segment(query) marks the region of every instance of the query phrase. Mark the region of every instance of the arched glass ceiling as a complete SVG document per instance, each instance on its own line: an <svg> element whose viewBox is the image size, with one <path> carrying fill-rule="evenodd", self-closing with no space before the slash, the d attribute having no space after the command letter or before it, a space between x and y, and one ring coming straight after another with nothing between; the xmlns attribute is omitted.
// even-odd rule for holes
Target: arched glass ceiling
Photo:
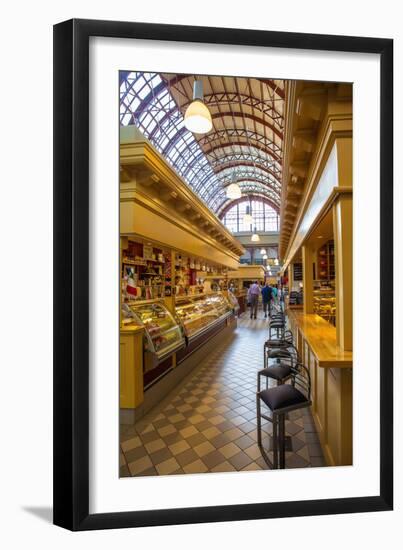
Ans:
<svg viewBox="0 0 403 550"><path fill-rule="evenodd" d="M213 128L207 135L194 135L184 127L183 113L191 100L194 75L162 75L154 73L121 72L120 103L120 120L122 125L135 124L215 214L227 201L224 187L231 182L234 171L243 194L256 193L267 198L278 210L280 199L283 117L283 92L280 81L219 77L203 77L204 99L212 114Z"/></svg>
<svg viewBox="0 0 403 550"><path fill-rule="evenodd" d="M135 124L153 144L186 180L192 188L195 184L195 172L201 177L214 178L214 173L196 140L193 134L184 127L183 117L164 82L158 74L152 73L129 73L121 85L120 92L120 120L122 125ZM166 111L170 111L170 116L166 117ZM193 167L189 170L189 165Z"/></svg>

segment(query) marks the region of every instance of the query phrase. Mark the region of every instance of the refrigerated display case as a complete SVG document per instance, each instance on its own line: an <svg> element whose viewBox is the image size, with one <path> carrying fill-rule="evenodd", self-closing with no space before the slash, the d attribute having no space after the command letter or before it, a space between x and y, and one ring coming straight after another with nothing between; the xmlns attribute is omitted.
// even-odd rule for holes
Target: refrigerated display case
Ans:
<svg viewBox="0 0 403 550"><path fill-rule="evenodd" d="M176 313L177 317L181 323L185 334L188 340L192 340L211 328L216 324L231 315L233 308L227 300L222 294L216 293L217 294L200 295L178 299L176 305Z"/></svg>
<svg viewBox="0 0 403 550"><path fill-rule="evenodd" d="M169 355L185 346L185 340L180 326L174 317L162 302L158 301L146 301L126 304L132 313L134 320L144 327L145 331L145 350L154 356L152 363L154 366L164 359Z"/></svg>
<svg viewBox="0 0 403 550"><path fill-rule="evenodd" d="M313 293L313 297L314 313L319 315L327 321L336 327L336 305L335 290L332 288L325 288L323 287L319 289L315 289Z"/></svg>

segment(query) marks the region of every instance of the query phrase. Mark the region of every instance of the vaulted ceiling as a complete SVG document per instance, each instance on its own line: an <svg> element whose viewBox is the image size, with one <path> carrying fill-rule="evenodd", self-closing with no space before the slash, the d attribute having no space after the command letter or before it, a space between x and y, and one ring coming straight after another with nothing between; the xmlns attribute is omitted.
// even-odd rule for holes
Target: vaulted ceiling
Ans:
<svg viewBox="0 0 403 550"><path fill-rule="evenodd" d="M235 172L236 180L241 188L243 196L262 196L278 211L280 206L283 148L284 114L284 81L278 80L233 77L122 72L120 91L120 120L122 125L135 124L171 164L214 213L220 215L232 201L226 197L225 187L231 182ZM204 101L212 114L213 129L205 135L193 134L184 127L184 114L193 97L193 83L196 78L203 81Z"/></svg>

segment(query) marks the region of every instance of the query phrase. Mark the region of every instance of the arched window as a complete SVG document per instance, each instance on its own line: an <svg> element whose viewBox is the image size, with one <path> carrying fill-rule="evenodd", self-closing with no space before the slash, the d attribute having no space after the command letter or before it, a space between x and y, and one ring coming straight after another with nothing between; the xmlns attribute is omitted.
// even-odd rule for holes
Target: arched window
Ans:
<svg viewBox="0 0 403 550"><path fill-rule="evenodd" d="M233 233L246 232L251 232L256 226L257 232L279 232L279 216L273 207L264 200L255 199L250 201L246 198L239 201L231 207L227 209L221 219L223 224ZM251 206L251 213L253 220L252 224L245 224L244 219L248 206Z"/></svg>

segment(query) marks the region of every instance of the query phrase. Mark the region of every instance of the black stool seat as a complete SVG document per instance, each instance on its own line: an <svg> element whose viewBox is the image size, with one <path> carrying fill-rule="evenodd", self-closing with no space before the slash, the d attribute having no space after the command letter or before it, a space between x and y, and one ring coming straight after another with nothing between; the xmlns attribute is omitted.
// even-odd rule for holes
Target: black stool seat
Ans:
<svg viewBox="0 0 403 550"><path fill-rule="evenodd" d="M279 357L287 358L291 357L291 353L285 349L279 348L275 348L273 349L269 349L267 352L267 357L270 358L281 358Z"/></svg>
<svg viewBox="0 0 403 550"><path fill-rule="evenodd" d="M276 348L285 347L289 346L291 342L290 342L285 339L280 339L274 338L276 339L270 339L266 341L264 345L267 347Z"/></svg>
<svg viewBox="0 0 403 550"><path fill-rule="evenodd" d="M284 379L289 376L290 376L291 372L291 366L281 363L276 365L268 367L259 371L258 374L278 381Z"/></svg>
<svg viewBox="0 0 403 550"><path fill-rule="evenodd" d="M303 393L290 384L283 384L283 385L272 387L261 391L259 395L263 402L273 411L274 411L307 402L308 400Z"/></svg>
<svg viewBox="0 0 403 550"><path fill-rule="evenodd" d="M269 326L269 328L284 328L285 326L285 322L283 321L270 321Z"/></svg>

